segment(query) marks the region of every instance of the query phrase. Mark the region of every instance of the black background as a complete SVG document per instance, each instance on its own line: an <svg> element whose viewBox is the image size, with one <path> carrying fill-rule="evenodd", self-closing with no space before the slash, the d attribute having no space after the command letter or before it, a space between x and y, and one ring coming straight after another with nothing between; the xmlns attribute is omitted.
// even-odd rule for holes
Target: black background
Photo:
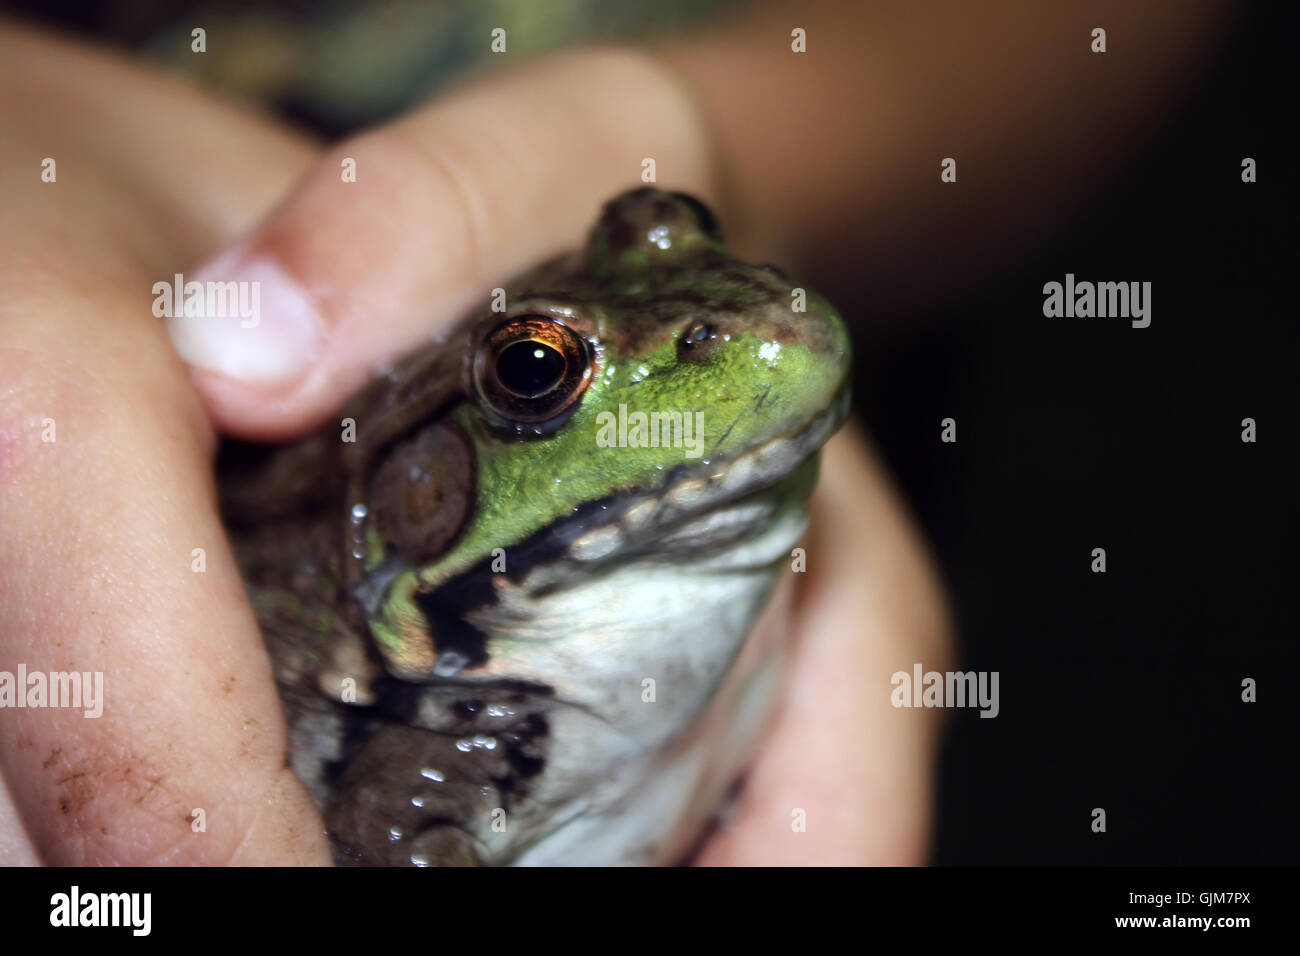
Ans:
<svg viewBox="0 0 1300 956"><path fill-rule="evenodd" d="M1193 94L1125 178L1092 197L1087 212L1018 266L962 300L961 315L917 319L925 334L861 350L856 386L863 416L935 550L954 603L963 668L1000 671L1001 716L992 720L957 710L944 749L935 862L943 864L1294 864L1300 860L1295 562L1296 203L1297 19L1282 7L1250 4L1238 32L1196 78ZM1044 318L1042 286L1071 272L1080 280L1151 280L1152 325L1142 330L1116 319ZM940 420L957 419L957 443L940 443ZM1241 681L1250 676L1258 683L1258 703L1243 704ZM1259 182L1241 183L1241 160L1256 158ZM1093 547L1106 548L1107 573L1090 571ZM1240 441L1246 416L1259 425L1256 444ZM1106 809L1107 833L1089 828L1094 807Z"/></svg>

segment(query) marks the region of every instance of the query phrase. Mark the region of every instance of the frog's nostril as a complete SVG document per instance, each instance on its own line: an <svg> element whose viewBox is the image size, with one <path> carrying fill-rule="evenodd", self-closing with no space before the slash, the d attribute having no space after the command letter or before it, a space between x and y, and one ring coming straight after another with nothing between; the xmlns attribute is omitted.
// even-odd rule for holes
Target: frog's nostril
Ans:
<svg viewBox="0 0 1300 956"><path fill-rule="evenodd" d="M698 344L714 337L716 332L712 325L705 323L696 323L689 328L684 338L685 343L688 345Z"/></svg>
<svg viewBox="0 0 1300 956"><path fill-rule="evenodd" d="M695 360L702 359L711 352L719 337L717 326L707 322L697 321L688 325L678 340L678 360Z"/></svg>

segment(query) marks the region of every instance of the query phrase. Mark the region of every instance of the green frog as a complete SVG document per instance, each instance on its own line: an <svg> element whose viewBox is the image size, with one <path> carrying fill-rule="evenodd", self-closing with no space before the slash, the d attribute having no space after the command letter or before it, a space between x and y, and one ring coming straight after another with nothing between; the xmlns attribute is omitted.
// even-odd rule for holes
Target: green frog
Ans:
<svg viewBox="0 0 1300 956"><path fill-rule="evenodd" d="M336 862L367 865L658 864L685 859L746 766L772 709L779 682L781 641L750 636L805 529L820 448L847 414L850 347L844 323L830 305L771 266L753 266L729 256L708 207L686 195L643 187L607 203L582 250L533 268L447 336L377 378L318 433L282 447L227 445L219 462L223 511L273 663L288 722L291 764L322 810Z"/></svg>

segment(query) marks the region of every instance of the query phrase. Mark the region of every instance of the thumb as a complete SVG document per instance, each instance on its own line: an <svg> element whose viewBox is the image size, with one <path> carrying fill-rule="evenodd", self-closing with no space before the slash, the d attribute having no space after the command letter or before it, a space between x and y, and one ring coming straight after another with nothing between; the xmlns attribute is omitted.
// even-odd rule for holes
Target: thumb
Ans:
<svg viewBox="0 0 1300 956"><path fill-rule="evenodd" d="M330 151L256 231L203 266L185 282L238 284L239 309L173 309L168 331L219 428L242 437L268 439L290 436L322 421L354 390L399 355L435 338L503 281L539 260L577 244L602 201L639 180L644 158L652 158L665 180L708 197L712 189L705 137L691 102L671 72L647 55L619 49L576 52L491 75L386 126L358 135Z"/></svg>

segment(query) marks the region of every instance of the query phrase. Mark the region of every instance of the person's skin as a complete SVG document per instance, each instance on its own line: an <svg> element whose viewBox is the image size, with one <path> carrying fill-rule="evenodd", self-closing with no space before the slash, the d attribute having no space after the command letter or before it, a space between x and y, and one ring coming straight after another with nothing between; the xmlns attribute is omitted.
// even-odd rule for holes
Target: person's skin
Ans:
<svg viewBox="0 0 1300 956"><path fill-rule="evenodd" d="M763 167L772 139L756 133L782 104L752 102L753 124L738 120L735 74L684 44L655 55L620 50L572 52L477 79L388 125L329 149L119 59L0 26L0 170L7 198L0 211L0 668L105 671L107 703L99 719L53 710L0 712L0 863L323 863L329 858L318 815L284 764L284 730L265 652L216 515L210 465L217 431L257 438L288 438L323 420L378 368L444 329L524 266L577 243L603 200L638 180L644 156L656 159L660 184L697 193L740 225L738 248L814 247L819 218L852 215L819 205L828 195L861 210L888 195L888 184L859 181L852 160L872 152L872 140L850 128L800 130L841 157L805 150L799 163ZM889 707L891 673L950 666L949 624L934 572L897 498L854 428L828 445L808 543L809 571L795 582L791 669L782 708L729 824L702 849L703 863L917 863L926 854L937 712ZM153 283L208 262L208 278L240 278L251 258L263 260L262 322L256 330L172 323L173 342L149 309ZM872 122L943 112L943 99L893 57L891 94L913 96ZM826 58L800 98L855 95L852 61ZM741 25L712 48L718 58L773 48L788 57L788 27L775 39ZM1147 55L1170 70L1196 32L1146 30ZM844 28L820 7L798 14L812 39ZM1008 145L1033 124L1012 117L999 140ZM58 183L40 182L40 160L57 159ZM896 16L879 25L905 39L910 18ZM341 182L341 158L356 159L357 183ZM191 572L193 548L206 549L207 572ZM205 810L206 833L191 831L193 809ZM56 422L57 441L41 442L45 418ZM806 811L806 833L791 829L793 810ZM955 32L949 57L971 56ZM278 301L265 276L285 277Z"/></svg>

